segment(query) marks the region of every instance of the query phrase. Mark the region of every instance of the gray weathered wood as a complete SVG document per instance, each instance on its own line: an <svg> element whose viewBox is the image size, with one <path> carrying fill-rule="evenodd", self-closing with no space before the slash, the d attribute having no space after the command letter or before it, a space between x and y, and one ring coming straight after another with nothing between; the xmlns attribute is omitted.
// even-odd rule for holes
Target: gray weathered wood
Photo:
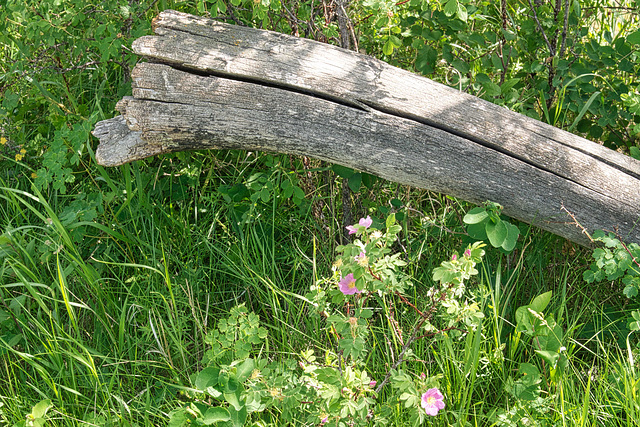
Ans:
<svg viewBox="0 0 640 427"><path fill-rule="evenodd" d="M96 159L103 165L115 165L165 152L193 149L235 148L301 154L360 169L397 182L450 194L477 203L490 199L505 206L505 213L585 245L587 239L560 208L565 205L588 230L617 227L628 240L640 242L640 226L635 226L640 212L640 162L558 129L368 57L324 44L274 33L220 23L167 10L154 21L156 36L143 37L133 42L134 51L158 63L139 64L132 73L133 95L117 105L126 120L114 119L98 124L95 133L101 140Z"/></svg>

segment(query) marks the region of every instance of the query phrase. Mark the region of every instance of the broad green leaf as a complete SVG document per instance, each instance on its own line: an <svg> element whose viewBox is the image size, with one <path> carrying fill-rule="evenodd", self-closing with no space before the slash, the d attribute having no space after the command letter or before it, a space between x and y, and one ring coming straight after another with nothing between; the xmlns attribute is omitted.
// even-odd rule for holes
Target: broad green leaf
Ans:
<svg viewBox="0 0 640 427"><path fill-rule="evenodd" d="M632 44L640 44L640 30L637 30L626 37L627 41Z"/></svg>
<svg viewBox="0 0 640 427"><path fill-rule="evenodd" d="M229 407L230 417L231 422L233 427L243 427L247 419L247 409L243 406L237 411L233 406Z"/></svg>
<svg viewBox="0 0 640 427"><path fill-rule="evenodd" d="M388 41L383 45L383 54L386 55L391 55L393 52L394 48L393 44L390 40L386 40Z"/></svg>
<svg viewBox="0 0 640 427"><path fill-rule="evenodd" d="M535 352L545 360L551 367L555 368L559 357L559 353L555 352L556 351L540 350L535 350Z"/></svg>
<svg viewBox="0 0 640 427"><path fill-rule="evenodd" d="M32 408L32 412L31 413L34 418L41 418L45 416L49 409L53 406L50 399L46 399L39 402Z"/></svg>
<svg viewBox="0 0 640 427"><path fill-rule="evenodd" d="M372 189L377 179L377 177L373 175L366 173L362 172L364 173L361 173L362 177L362 182L368 189Z"/></svg>
<svg viewBox="0 0 640 427"><path fill-rule="evenodd" d="M333 172L337 174L339 176L346 179L350 178L355 172L353 169L341 165L335 164L333 164L331 168L332 168Z"/></svg>
<svg viewBox="0 0 640 427"><path fill-rule="evenodd" d="M401 47L402 45L402 41L399 37L392 35L389 38L389 42L391 42L392 43L394 47Z"/></svg>
<svg viewBox="0 0 640 427"><path fill-rule="evenodd" d="M483 222L475 224L471 224L466 227L466 229L468 233L473 239L480 240L482 241L487 239L485 224L484 222Z"/></svg>
<svg viewBox="0 0 640 427"><path fill-rule="evenodd" d="M458 12L458 1L456 0L449 0L445 3L444 8L444 12L449 18Z"/></svg>
<svg viewBox="0 0 640 427"><path fill-rule="evenodd" d="M459 3L458 2L457 15L458 19L459 19L464 22L467 22L468 14L467 10L465 6Z"/></svg>
<svg viewBox="0 0 640 427"><path fill-rule="evenodd" d="M352 175L348 180L348 185L349 187L354 193L359 191L362 181L362 174L358 172Z"/></svg>
<svg viewBox="0 0 640 427"><path fill-rule="evenodd" d="M529 304L529 308L539 313L543 313L544 309L548 306L552 296L552 290L542 294L535 297L533 301Z"/></svg>
<svg viewBox="0 0 640 427"><path fill-rule="evenodd" d="M224 394L224 398L231 406L237 410L241 409L243 405L241 402L241 390L242 389L238 388L235 391L231 392L225 392Z"/></svg>
<svg viewBox="0 0 640 427"><path fill-rule="evenodd" d="M492 246L497 247L501 247L506 239L508 233L507 228L504 221L499 221L495 223L488 221L485 227L487 236Z"/></svg>
<svg viewBox="0 0 640 427"><path fill-rule="evenodd" d="M252 373L255 368L255 361L252 359L247 359L237 367L236 375L239 382L241 383L251 376Z"/></svg>
<svg viewBox="0 0 640 427"><path fill-rule="evenodd" d="M206 425L210 425L214 423L221 422L230 421L231 419L230 415L229 410L223 407L214 407L208 409L205 413L202 418L202 422Z"/></svg>
<svg viewBox="0 0 640 427"><path fill-rule="evenodd" d="M518 78L513 78L507 80L500 86L502 95L503 94L505 94L517 84L519 83L520 79Z"/></svg>
<svg viewBox="0 0 640 427"><path fill-rule="evenodd" d="M468 212L463 218L463 222L467 224L477 224L483 221L488 218L488 214L485 209L486 208L480 207L475 207Z"/></svg>
<svg viewBox="0 0 640 427"><path fill-rule="evenodd" d="M387 217L385 226L386 226L387 229L389 229L394 225L396 221L395 214L393 213Z"/></svg>
<svg viewBox="0 0 640 427"><path fill-rule="evenodd" d="M508 231L507 236L504 241L501 247L506 251L510 252L514 249L518 239L519 231L518 227L512 224L505 222Z"/></svg>
<svg viewBox="0 0 640 427"><path fill-rule="evenodd" d="M469 65L464 61L458 58L456 58L451 63L453 67L457 69L460 73L465 74L469 73Z"/></svg>
<svg viewBox="0 0 640 427"><path fill-rule="evenodd" d="M199 390L203 391L207 389L207 387L214 387L218 384L220 369L212 367L207 367L200 372L197 376L195 382L195 387Z"/></svg>
<svg viewBox="0 0 640 427"><path fill-rule="evenodd" d="M416 69L423 74L430 74L435 71L435 67L438 57L438 52L431 46L426 45L421 49L419 50L416 58L415 65Z"/></svg>

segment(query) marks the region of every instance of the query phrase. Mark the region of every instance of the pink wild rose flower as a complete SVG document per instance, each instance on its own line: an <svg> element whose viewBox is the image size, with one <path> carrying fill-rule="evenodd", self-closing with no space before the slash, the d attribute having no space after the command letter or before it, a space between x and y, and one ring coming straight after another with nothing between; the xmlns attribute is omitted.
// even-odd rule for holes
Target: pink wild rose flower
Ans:
<svg viewBox="0 0 640 427"><path fill-rule="evenodd" d="M365 229L370 227L371 226L373 221L372 220L370 216L365 217L367 218L361 218L359 221L359 225L364 227Z"/></svg>
<svg viewBox="0 0 640 427"><path fill-rule="evenodd" d="M443 401L444 397L437 388L432 388L426 391L422 396L421 401L421 405L428 415L435 416L437 415L439 410L444 409L445 405Z"/></svg>
<svg viewBox="0 0 640 427"><path fill-rule="evenodd" d="M373 221L372 220L370 216L365 217L367 218L361 218L358 223L357 225L366 229L370 227ZM358 233L358 227L355 225L350 225L345 227L349 232L349 235Z"/></svg>
<svg viewBox="0 0 640 427"><path fill-rule="evenodd" d="M339 288L341 292L345 295L350 295L361 292L363 291L358 290L356 286L356 282L354 277L352 273L349 273L339 281Z"/></svg>

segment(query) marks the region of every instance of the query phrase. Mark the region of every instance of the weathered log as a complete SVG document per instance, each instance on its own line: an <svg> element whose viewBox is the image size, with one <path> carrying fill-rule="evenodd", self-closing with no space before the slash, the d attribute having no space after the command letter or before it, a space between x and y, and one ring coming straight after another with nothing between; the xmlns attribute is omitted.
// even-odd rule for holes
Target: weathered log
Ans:
<svg viewBox="0 0 640 427"><path fill-rule="evenodd" d="M246 149L306 155L362 170L396 182L449 194L476 203L491 200L504 205L506 214L585 245L589 240L562 209L564 205L587 230L616 228L627 241L640 242L640 162L592 142L372 58L328 45L277 33L224 24L211 20L166 10L154 22L156 36L143 37L133 42L134 51L152 62L138 64L132 73L133 97L123 99L117 107L124 117L100 122L93 133L101 140L96 155L99 164L112 166L158 154L193 149Z"/></svg>

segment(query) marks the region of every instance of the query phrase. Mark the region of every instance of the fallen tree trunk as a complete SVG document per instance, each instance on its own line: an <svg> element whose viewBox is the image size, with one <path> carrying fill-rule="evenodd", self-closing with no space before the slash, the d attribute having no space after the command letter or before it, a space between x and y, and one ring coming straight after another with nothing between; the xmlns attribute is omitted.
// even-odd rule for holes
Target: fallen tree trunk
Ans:
<svg viewBox="0 0 640 427"><path fill-rule="evenodd" d="M97 124L94 134L101 140L96 155L99 164L113 166L158 154L193 149L246 149L306 155L371 173L392 181L448 194L479 204L487 199L502 204L507 215L538 226L583 245L589 240L562 208L572 212L579 223L588 230L617 228L625 240L640 243L640 162L569 133L366 56L321 43L265 31L229 25L168 10L153 21L156 34L135 40L133 50L151 62L138 64L132 72L133 96L123 99L116 107L123 115Z"/></svg>

